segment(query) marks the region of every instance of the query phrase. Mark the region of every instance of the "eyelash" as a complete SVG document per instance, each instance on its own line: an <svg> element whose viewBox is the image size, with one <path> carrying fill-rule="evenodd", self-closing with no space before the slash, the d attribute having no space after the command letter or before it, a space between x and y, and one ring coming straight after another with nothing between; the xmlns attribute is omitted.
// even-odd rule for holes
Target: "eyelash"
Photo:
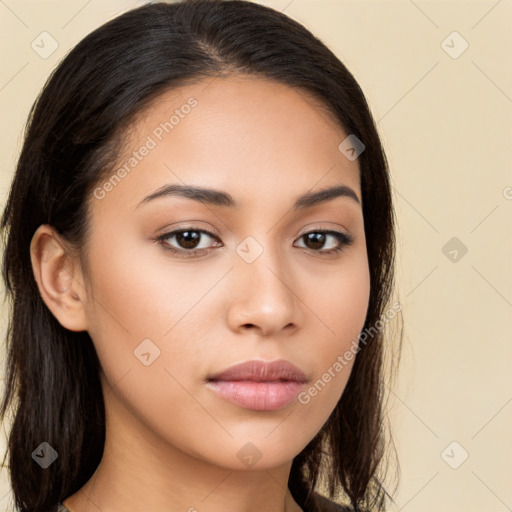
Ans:
<svg viewBox="0 0 512 512"><path fill-rule="evenodd" d="M155 242L163 246L164 250L168 250L174 254L181 254L183 258L191 258L195 256L199 253L204 253L204 251L208 251L208 249L193 249L189 250L183 249L177 249L169 245L166 240L177 234L191 231L206 234L212 238L218 240L218 237L214 234L207 230L196 228L191 226L163 234L154 239ZM352 244L354 240L351 236L341 232L330 230L323 230L319 229L305 233L298 238L301 239L310 234L317 233L334 236L338 240L339 244L338 247L325 251L310 249L313 253L319 253L327 256L339 253L346 247ZM305 250L309 248L301 248Z"/></svg>

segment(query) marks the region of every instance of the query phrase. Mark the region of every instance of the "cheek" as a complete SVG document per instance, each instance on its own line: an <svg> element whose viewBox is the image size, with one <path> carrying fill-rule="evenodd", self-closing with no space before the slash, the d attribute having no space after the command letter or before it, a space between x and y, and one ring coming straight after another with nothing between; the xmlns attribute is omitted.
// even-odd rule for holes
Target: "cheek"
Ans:
<svg viewBox="0 0 512 512"><path fill-rule="evenodd" d="M208 348L196 342L207 335L216 316L206 313L214 307L207 293L218 279L217 273L197 276L191 284L190 274L166 264L164 259L151 260L154 248L127 247L120 239L118 245L101 243L99 238L91 267L93 296L89 311L90 326L88 330L96 349L104 374L104 384L107 389L113 388L116 398L109 405L113 414L133 430L141 425L178 445L189 446L200 445L206 427L213 429L218 427L194 396L197 391L194 387L197 374L202 374L205 359L209 360ZM110 247L112 251L102 250L101 247ZM128 410L132 416L126 416Z"/></svg>
<svg viewBox="0 0 512 512"><path fill-rule="evenodd" d="M98 236L96 244L91 250L92 258L92 299L88 307L89 331L108 381L114 383L121 379L130 387L130 382L139 383L135 389L127 391L127 395L140 398L142 403L156 401L155 390L162 390L161 402L166 404L173 399L172 393L177 381L184 382L191 379L190 372L184 372L188 368L196 368L201 371L211 356L212 347L206 347L200 343L219 319L215 312L215 293L209 293L223 272L213 272L205 266L203 271L195 270L191 280L192 267L184 271L182 266L173 265L160 253L161 249L148 243L129 243L130 237L126 236L107 240ZM150 410L161 411L154 403ZM178 380L174 382L170 374Z"/></svg>
<svg viewBox="0 0 512 512"><path fill-rule="evenodd" d="M129 338L131 344L146 338L159 339L172 335L172 330L177 330L188 321L187 317L219 277L211 271L204 275L194 271L194 279L191 281L191 271L172 263L165 258L161 247L148 241L133 240L133 237L120 235L115 238L103 241L98 235L95 247L91 251L93 261L92 268L92 278L93 298L91 302L89 312L92 328L110 335L117 333L117 337Z"/></svg>
<svg viewBox="0 0 512 512"><path fill-rule="evenodd" d="M354 252L334 271L321 280L322 285L308 291L308 302L319 320L319 331L324 335L321 336L323 353L332 355L332 350L338 351L342 350L357 338L364 325L370 297L370 276L366 251L360 250Z"/></svg>
<svg viewBox="0 0 512 512"><path fill-rule="evenodd" d="M321 413L330 413L343 393L357 356L359 336L363 328L367 313L370 294L370 277L366 253L353 257L335 277L324 283L328 284L324 289L308 294L308 302L318 318L315 340L315 355L316 359L315 376L312 386L305 390L301 404L310 404Z"/></svg>

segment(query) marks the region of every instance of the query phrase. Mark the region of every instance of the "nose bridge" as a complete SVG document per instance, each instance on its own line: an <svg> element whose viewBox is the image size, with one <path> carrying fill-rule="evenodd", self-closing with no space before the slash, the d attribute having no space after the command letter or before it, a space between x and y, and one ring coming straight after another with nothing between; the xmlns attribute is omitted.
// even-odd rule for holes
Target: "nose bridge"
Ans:
<svg viewBox="0 0 512 512"><path fill-rule="evenodd" d="M243 279L249 279L250 283L249 286L253 287L255 294L265 290L271 294L283 295L282 299L285 299L284 295L288 295L290 291L285 283L291 279L291 269L287 264L286 259L281 246L274 244L272 237L267 234L263 235L248 236L237 246L236 251L241 261L237 262L237 266L244 275Z"/></svg>
<svg viewBox="0 0 512 512"><path fill-rule="evenodd" d="M293 289L293 272L287 262L281 246L275 243L271 235L267 234L258 234L246 237L236 248L237 256L235 266L236 285L240 289L234 295L238 300L237 309L241 315L242 323L258 325L267 331L281 328L295 320L295 309L297 305L296 293Z"/></svg>

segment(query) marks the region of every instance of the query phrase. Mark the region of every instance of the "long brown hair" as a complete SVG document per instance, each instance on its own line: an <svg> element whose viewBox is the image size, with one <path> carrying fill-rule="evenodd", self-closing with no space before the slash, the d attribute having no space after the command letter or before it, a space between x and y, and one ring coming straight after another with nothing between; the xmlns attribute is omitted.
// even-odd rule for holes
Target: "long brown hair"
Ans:
<svg viewBox="0 0 512 512"><path fill-rule="evenodd" d="M246 0L190 0L171 4L156 2L127 12L97 28L74 47L52 73L30 111L23 145L1 221L2 238L5 248L2 271L11 310L7 332L7 378L0 414L3 421L10 405L14 410L8 444L10 479L19 512L55 511L57 503L78 491L93 474L102 457L105 434L105 411L99 376L100 364L88 332L72 332L62 327L43 302L33 276L29 252L31 238L39 225L49 223L65 240L82 248L88 235L88 200L94 187L104 179L117 157L125 128L156 96L184 83L241 72L280 82L311 94L332 113L344 130L364 143L365 149L358 158L371 284L370 302L363 332L374 327L384 313L392 293L395 246L394 219L388 164L368 105L357 81L331 50L302 25L278 11ZM304 509L322 479L328 484L330 497L347 496L354 509L384 510L387 493L383 484L385 437L383 406L383 330L377 329L361 346L346 388L334 411L317 435L294 459L288 484L293 497ZM45 470L33 461L30 452L46 440L59 453L56 461Z"/></svg>

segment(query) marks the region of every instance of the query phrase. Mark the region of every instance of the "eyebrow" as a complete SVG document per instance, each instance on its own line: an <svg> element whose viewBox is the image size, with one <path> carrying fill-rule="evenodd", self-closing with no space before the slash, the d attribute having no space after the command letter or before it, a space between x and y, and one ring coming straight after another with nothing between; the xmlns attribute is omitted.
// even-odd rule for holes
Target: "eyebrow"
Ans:
<svg viewBox="0 0 512 512"><path fill-rule="evenodd" d="M136 207L162 197L177 196L183 197L216 206L239 209L239 205L230 194L225 191L197 186L170 184L162 187L143 199ZM293 206L293 210L300 210L320 204L339 197L346 197L354 200L357 204L361 204L360 200L352 188L344 185L338 185L313 192L308 192L296 198Z"/></svg>

